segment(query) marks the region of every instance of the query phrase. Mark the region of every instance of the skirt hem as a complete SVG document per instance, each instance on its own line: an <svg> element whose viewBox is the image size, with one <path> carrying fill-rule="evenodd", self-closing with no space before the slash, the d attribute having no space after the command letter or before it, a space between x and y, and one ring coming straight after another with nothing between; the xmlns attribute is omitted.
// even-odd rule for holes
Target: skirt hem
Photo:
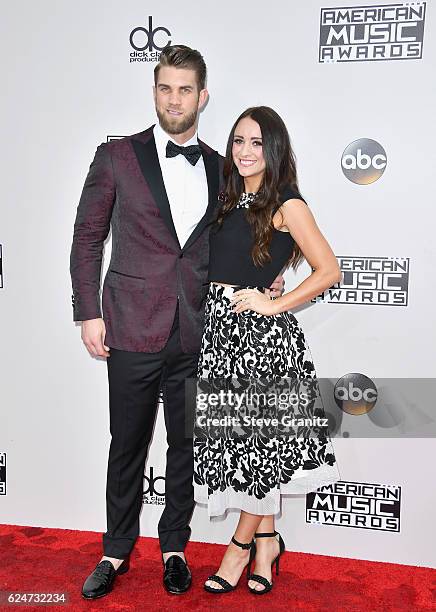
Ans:
<svg viewBox="0 0 436 612"><path fill-rule="evenodd" d="M221 516L229 510L239 510L258 515L275 515L280 512L281 496L305 495L329 484L332 484L342 479L336 464L329 469L323 468L315 470L313 474L304 475L293 479L287 483L280 483L280 488L271 489L262 500L230 488L225 491L219 491L209 496L207 485L199 485L194 482L194 499L196 503L207 506L209 517Z"/></svg>

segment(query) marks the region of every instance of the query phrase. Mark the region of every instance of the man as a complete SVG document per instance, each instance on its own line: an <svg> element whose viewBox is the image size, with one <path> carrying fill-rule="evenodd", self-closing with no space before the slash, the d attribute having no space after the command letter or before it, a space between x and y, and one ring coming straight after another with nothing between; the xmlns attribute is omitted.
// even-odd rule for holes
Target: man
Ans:
<svg viewBox="0 0 436 612"><path fill-rule="evenodd" d="M154 425L159 393L162 388L168 444L165 487L166 504L159 522L158 529L164 567L164 585L169 593L184 593L191 585L191 574L183 553L191 532L189 525L194 505L192 481L193 469L192 438L185 437L185 378L195 378L202 331L207 283L209 223L212 219L221 185L222 159L219 154L197 138L198 116L207 99L205 62L198 51L181 45L165 47L155 70L154 100L159 123L138 134L99 145L88 174L77 211L71 255L74 320L82 322L82 339L91 356L107 357L109 387L111 440L107 476L107 530L103 537L104 557L83 584L82 595L88 599L101 597L111 590L116 576L128 570L130 553L139 534L139 516L142 505L144 464ZM112 229L112 256L103 286L102 317L99 298L102 252L111 225Z"/></svg>

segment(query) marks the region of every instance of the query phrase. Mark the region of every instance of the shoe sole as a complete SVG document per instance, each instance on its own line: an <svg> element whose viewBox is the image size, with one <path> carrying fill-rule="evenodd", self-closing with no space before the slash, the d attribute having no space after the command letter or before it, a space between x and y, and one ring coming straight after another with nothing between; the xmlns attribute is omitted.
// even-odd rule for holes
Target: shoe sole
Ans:
<svg viewBox="0 0 436 612"><path fill-rule="evenodd" d="M167 593L173 595L182 595L186 593L191 587L191 585L189 585L189 586L186 590L182 591L172 591L166 588L165 584L164 587L164 588Z"/></svg>
<svg viewBox="0 0 436 612"><path fill-rule="evenodd" d="M83 593L81 594L83 599L88 600L92 600L101 598L107 595L112 592L112 589L111 589L105 593L104 594L93 597L89 597L84 595Z"/></svg>

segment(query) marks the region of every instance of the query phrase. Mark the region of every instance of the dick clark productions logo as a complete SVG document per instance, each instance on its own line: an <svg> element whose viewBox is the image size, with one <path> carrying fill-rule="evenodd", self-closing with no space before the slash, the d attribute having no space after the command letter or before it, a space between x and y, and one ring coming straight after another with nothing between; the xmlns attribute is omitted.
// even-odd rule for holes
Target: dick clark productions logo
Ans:
<svg viewBox="0 0 436 612"><path fill-rule="evenodd" d="M131 31L129 39L130 44L134 51L130 52L130 63L137 62L155 62L159 61L160 54L164 47L171 44L171 32L165 26L160 26L153 28L153 19L150 15L148 18L148 28L142 26L136 27Z"/></svg>
<svg viewBox="0 0 436 612"><path fill-rule="evenodd" d="M143 504L160 505L165 505L165 477L160 475L155 477L154 467L150 465L148 475L144 473Z"/></svg>

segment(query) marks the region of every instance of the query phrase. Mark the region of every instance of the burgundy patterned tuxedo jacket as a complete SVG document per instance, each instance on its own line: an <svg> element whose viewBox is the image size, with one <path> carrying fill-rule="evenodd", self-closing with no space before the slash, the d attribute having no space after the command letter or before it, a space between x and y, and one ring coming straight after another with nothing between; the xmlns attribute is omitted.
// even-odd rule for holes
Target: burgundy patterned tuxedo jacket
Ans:
<svg viewBox="0 0 436 612"><path fill-rule="evenodd" d="M74 322L102 317L100 298L100 278L104 242L112 227L112 254L102 293L102 308L106 329L105 345L127 351L158 352L165 346L170 332L178 300L182 349L186 353L199 352L204 319L204 303L208 288L206 284L209 254L209 228L218 204L218 193L221 187L222 159L218 153L199 140L207 177L209 198L206 213L181 249L173 222L151 127L141 133L102 144L98 147L86 179L77 211L70 260L70 269L72 281Z"/></svg>

